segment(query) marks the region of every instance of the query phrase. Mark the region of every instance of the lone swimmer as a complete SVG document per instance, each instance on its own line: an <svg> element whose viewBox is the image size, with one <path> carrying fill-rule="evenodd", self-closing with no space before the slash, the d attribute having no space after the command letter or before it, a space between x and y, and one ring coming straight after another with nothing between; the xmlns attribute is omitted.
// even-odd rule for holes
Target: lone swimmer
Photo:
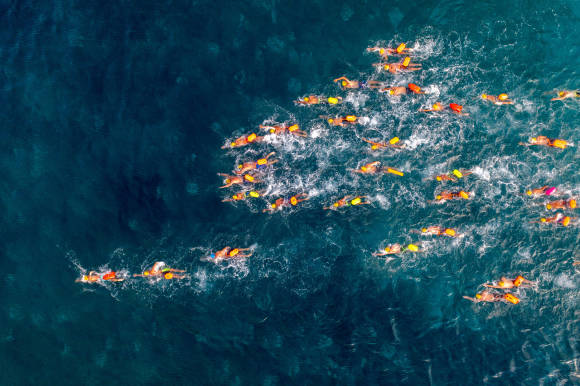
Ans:
<svg viewBox="0 0 580 386"><path fill-rule="evenodd" d="M520 142L519 144L525 146L541 146L554 147L564 149L570 144L566 140L558 139L551 139L545 136L538 136L530 138L529 142L527 143Z"/></svg>
<svg viewBox="0 0 580 386"><path fill-rule="evenodd" d="M580 91L563 90L558 92L558 96L554 98L551 99L552 101L568 99L569 98L576 98L580 97Z"/></svg>

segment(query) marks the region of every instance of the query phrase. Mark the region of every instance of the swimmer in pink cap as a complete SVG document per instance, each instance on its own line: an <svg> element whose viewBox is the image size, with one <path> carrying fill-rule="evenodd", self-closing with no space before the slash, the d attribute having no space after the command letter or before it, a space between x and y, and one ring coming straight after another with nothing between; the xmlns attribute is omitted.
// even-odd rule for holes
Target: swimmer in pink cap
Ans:
<svg viewBox="0 0 580 386"><path fill-rule="evenodd" d="M544 186L543 187L534 189L530 189L526 191L527 195L534 198L539 197L544 195L548 196L553 195L556 191L556 187Z"/></svg>

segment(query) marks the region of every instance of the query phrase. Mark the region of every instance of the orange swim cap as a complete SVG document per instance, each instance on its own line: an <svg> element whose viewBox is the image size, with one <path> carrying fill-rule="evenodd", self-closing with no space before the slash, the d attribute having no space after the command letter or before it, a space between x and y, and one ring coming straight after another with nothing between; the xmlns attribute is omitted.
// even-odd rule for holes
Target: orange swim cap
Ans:
<svg viewBox="0 0 580 386"><path fill-rule="evenodd" d="M101 278L104 280L110 280L116 278L116 272L112 271L113 272L110 272L106 274Z"/></svg>
<svg viewBox="0 0 580 386"><path fill-rule="evenodd" d="M290 199L290 203L295 206L295 204L296 206L298 202L296 197L294 196L293 195Z"/></svg>
<svg viewBox="0 0 580 386"><path fill-rule="evenodd" d="M168 272L164 274L164 278L168 280L172 279L174 277L173 273L169 272Z"/></svg>
<svg viewBox="0 0 580 386"><path fill-rule="evenodd" d="M254 141L257 137L258 136L254 133L250 134L247 138L247 141L250 142Z"/></svg>
<svg viewBox="0 0 580 386"><path fill-rule="evenodd" d="M397 48L396 50L399 54L403 52L406 47L406 44L405 43L401 43Z"/></svg>
<svg viewBox="0 0 580 386"><path fill-rule="evenodd" d="M410 65L411 59L410 57L406 57L403 62L402 64L404 67L408 67L409 63Z"/></svg>
<svg viewBox="0 0 580 386"><path fill-rule="evenodd" d="M519 275L520 276L517 276L515 280L513 282L514 286L519 287L522 283L524 280L523 276Z"/></svg>
<svg viewBox="0 0 580 386"><path fill-rule="evenodd" d="M459 105L455 103L451 103L449 106L452 110L458 113L461 113L463 106Z"/></svg>
<svg viewBox="0 0 580 386"><path fill-rule="evenodd" d="M508 293L504 295L504 298L510 302L514 304L518 304L520 302L519 298L518 298L512 294Z"/></svg>
<svg viewBox="0 0 580 386"><path fill-rule="evenodd" d="M569 202L569 207L573 209L576 208L576 201L575 199L571 199Z"/></svg>
<svg viewBox="0 0 580 386"><path fill-rule="evenodd" d="M508 95L505 93L501 93L503 94L499 94L498 99L502 101L506 100L508 99Z"/></svg>
<svg viewBox="0 0 580 386"><path fill-rule="evenodd" d="M353 115L349 115L345 117L348 122L355 122L357 120L357 116Z"/></svg>
<svg viewBox="0 0 580 386"><path fill-rule="evenodd" d="M421 93L421 88L415 84L411 83L409 83L408 86L409 89L415 93Z"/></svg>
<svg viewBox="0 0 580 386"><path fill-rule="evenodd" d="M568 226L570 222L571 218L569 216L565 216L562 222L563 227L564 226Z"/></svg>

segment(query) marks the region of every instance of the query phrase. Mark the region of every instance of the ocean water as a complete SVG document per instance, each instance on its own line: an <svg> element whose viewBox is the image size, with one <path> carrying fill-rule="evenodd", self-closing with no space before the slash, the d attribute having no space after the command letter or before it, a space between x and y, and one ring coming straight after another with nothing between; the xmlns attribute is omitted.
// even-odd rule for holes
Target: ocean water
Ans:
<svg viewBox="0 0 580 386"><path fill-rule="evenodd" d="M433 384L577 385L580 377L578 286L578 224L566 228L532 223L549 213L523 192L532 186L557 185L562 199L580 195L578 101L550 102L554 90L578 88L580 1L281 1L64 1L0 1L0 94L3 129L0 157L0 254L5 269L0 281L0 383L4 385L66 385L127 384L136 385ZM264 197L236 204L220 202L237 190L221 190L218 174L273 151L280 161L261 175ZM85 271L112 269L129 274L142 271L159 259L189 272L189 280L156 283L140 280L89 286L73 282ZM539 282L537 289L517 289L520 304L474 304L461 297L482 290L481 283L519 274ZM423 71L395 76L373 70L377 57L365 49L376 44L395 46L402 41L415 49L414 61L422 63ZM370 91L341 91L331 80L340 77L383 80L393 85L418 84L429 93L395 99ZM258 124L298 122L309 138L273 138L241 149L221 150L221 146L241 135L259 131ZM371 254L391 243L420 242L424 252L387 260ZM252 258L215 264L203 257L225 246L254 248ZM403 177L354 175L347 170L374 160L406 172ZM564 150L522 147L518 143L539 134L571 141L576 145ZM305 191L311 198L293 209L271 214L261 212L275 199ZM373 204L331 212L320 209L347 194L366 195ZM436 101L461 103L470 116L418 114ZM473 191L473 200L435 205L427 202L443 189ZM344 97L340 106L295 106L292 100L310 94ZM406 149L373 153L360 138L386 139L399 136ZM435 224L456 228L464 238L428 238L411 231ZM364 115L362 125L330 128L318 115ZM424 179L457 168L470 169L475 173L455 184ZM493 106L478 98L481 93L496 95L506 91L515 102L513 106Z"/></svg>

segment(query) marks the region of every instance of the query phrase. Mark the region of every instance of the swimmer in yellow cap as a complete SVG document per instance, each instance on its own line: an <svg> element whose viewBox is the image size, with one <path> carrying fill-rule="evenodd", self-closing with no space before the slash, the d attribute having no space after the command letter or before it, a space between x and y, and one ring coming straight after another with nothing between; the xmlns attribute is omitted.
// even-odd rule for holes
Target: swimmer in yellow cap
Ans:
<svg viewBox="0 0 580 386"><path fill-rule="evenodd" d="M293 196L288 199L284 198L280 198L270 205L270 207L263 210L263 212L274 212L280 210L284 208L295 206L299 203L305 201L309 199L307 193L300 193Z"/></svg>
<svg viewBox="0 0 580 386"><path fill-rule="evenodd" d="M572 198L573 199L565 200L559 200L550 202L546 204L546 208L547 210L568 209L576 209L576 205L577 205L576 199Z"/></svg>
<svg viewBox="0 0 580 386"><path fill-rule="evenodd" d="M524 288L530 288L536 286L538 282L533 282L526 279L523 276L519 275L514 279L511 279L503 277L496 283L487 284L486 282L483 286L489 288L504 289L519 288L517 287Z"/></svg>
<svg viewBox="0 0 580 386"><path fill-rule="evenodd" d="M451 228L446 228L439 226L428 226L430 227L425 227L421 229L421 233L425 235L445 236L454 237L460 237L464 236L462 234L458 234L456 230Z"/></svg>
<svg viewBox="0 0 580 386"><path fill-rule="evenodd" d="M444 181L448 181L457 182L458 180L459 179L469 175L473 173L472 172L468 170L464 169L454 169L454 170L450 172L445 174L437 175L428 179L434 179L439 182Z"/></svg>
<svg viewBox="0 0 580 386"><path fill-rule="evenodd" d="M179 274L187 271L184 270L174 269L167 266L165 262L159 261L155 262L152 268L143 272L142 274L134 274L133 277L163 278L168 280L173 279L182 279L188 276Z"/></svg>
<svg viewBox="0 0 580 386"><path fill-rule="evenodd" d="M377 81L373 80L363 81L350 80L344 76L333 80L335 83L339 82L340 86L344 89L375 89L379 88L384 87L384 82Z"/></svg>
<svg viewBox="0 0 580 386"><path fill-rule="evenodd" d="M260 197L264 194L263 193L256 191L251 191L247 193L245 192L240 192L236 193L230 198L223 199L222 202L233 202L242 201L247 200L245 199L249 197L256 198Z"/></svg>
<svg viewBox="0 0 580 386"><path fill-rule="evenodd" d="M222 146L222 149L231 148L236 148L245 146L251 143L260 142L265 138L261 136L257 136L255 133L251 133L251 134L240 137L234 140L234 141L227 145Z"/></svg>
<svg viewBox="0 0 580 386"><path fill-rule="evenodd" d="M400 254L407 251L414 252L421 252L418 245L414 244L409 244L405 247L400 244L396 243L397 244L392 244L386 247L382 250L378 252L375 252L371 255L376 256L383 256L395 254Z"/></svg>
<svg viewBox="0 0 580 386"><path fill-rule="evenodd" d="M513 298L513 294L506 294L502 295L500 294L496 294L486 290L476 294L474 298L466 296L462 297L475 303L484 302L503 302L507 303L510 302L516 304L520 301L518 298L516 302L510 300L506 298L506 295L511 295Z"/></svg>
<svg viewBox="0 0 580 386"><path fill-rule="evenodd" d="M249 171L256 170L260 170L264 169L268 166L274 164L278 162L276 159L272 160L268 160L271 156L275 155L275 152L272 152L264 157L253 162L246 162L237 166L239 167L233 172L239 175L243 174Z"/></svg>
<svg viewBox="0 0 580 386"><path fill-rule="evenodd" d="M525 146L534 146L536 145L541 146L554 147L564 149L571 144L566 141L561 139L551 139L545 136L539 136L530 138L529 143L524 143L520 142L519 144Z"/></svg>
<svg viewBox="0 0 580 386"><path fill-rule="evenodd" d="M366 174L372 174L389 173L394 174L403 177L404 173L396 169L388 167L382 167L380 161L375 161L370 163L369 163L362 166L358 169L351 169L351 172L355 173Z"/></svg>
<svg viewBox="0 0 580 386"><path fill-rule="evenodd" d="M401 43L397 48L392 48L380 47L376 46L374 47L370 47L365 50L368 52L378 52L380 56L384 58L385 59L387 59L387 55L405 55L411 52L412 50L411 48L407 48L405 43Z"/></svg>
<svg viewBox="0 0 580 386"><path fill-rule="evenodd" d="M411 71L417 71L422 69L422 65L419 63L411 63L409 56L400 63L373 63L372 65L376 68L381 71L387 71L393 74L400 72Z"/></svg>
<svg viewBox="0 0 580 386"><path fill-rule="evenodd" d="M444 106L439 102L436 102L432 107L431 109L421 109L418 111L423 112L441 112L444 110Z"/></svg>
<svg viewBox="0 0 580 386"><path fill-rule="evenodd" d="M553 101L559 100L563 100L569 98L576 98L580 97L580 91L563 90L558 92L558 96L557 97L550 99Z"/></svg>
<svg viewBox="0 0 580 386"><path fill-rule="evenodd" d="M247 183L256 184L254 183L258 183L262 182L249 174L246 174L242 176L230 176L226 174L222 173L218 173L219 176L225 177L224 181L225 185L221 186L220 189L231 187L231 186L236 185Z"/></svg>
<svg viewBox="0 0 580 386"><path fill-rule="evenodd" d="M482 94L481 97L482 99L490 102L496 105L500 105L513 104L513 101L510 100L507 94L503 93L496 96L486 94Z"/></svg>
<svg viewBox="0 0 580 386"><path fill-rule="evenodd" d="M364 141L370 144L371 144L371 150L377 150L389 148L402 149L406 145L402 144L400 145L398 144L400 141L398 137L393 137L388 143L380 142L375 142L365 138L360 138Z"/></svg>
<svg viewBox="0 0 580 386"><path fill-rule="evenodd" d="M242 253L251 250L251 248L232 248L227 246L222 249L209 256L212 260L213 258L215 262L226 259L240 258L244 258L251 257L253 252L247 253Z"/></svg>
<svg viewBox="0 0 580 386"><path fill-rule="evenodd" d="M360 123L360 119L362 118L355 115L349 115L342 117L331 117L322 115L318 117L324 119L325 119L329 125L334 126L338 126L343 127L349 125L354 125Z"/></svg>
<svg viewBox="0 0 580 386"><path fill-rule="evenodd" d="M310 95L300 99L296 100L295 103L301 105L316 105L321 103L321 98L315 95Z"/></svg>
<svg viewBox="0 0 580 386"><path fill-rule="evenodd" d="M259 125L260 128L268 130L270 134L279 135L286 134L290 134L302 137L307 137L308 135L307 133L299 129L299 125L297 124L287 126L271 125Z"/></svg>
<svg viewBox="0 0 580 386"><path fill-rule="evenodd" d="M322 208L325 210L335 210L342 207L356 206L361 205L371 204L370 202L366 201L365 202L366 196L359 196L353 197L350 195L346 195L348 196L345 196L341 199L335 202L332 206Z"/></svg>
<svg viewBox="0 0 580 386"><path fill-rule="evenodd" d="M560 224L565 227L566 227L570 224L573 219L577 219L575 217L565 216L561 213L557 213L555 216L551 217L543 217L538 221L532 221L532 223L545 223Z"/></svg>
<svg viewBox="0 0 580 386"><path fill-rule="evenodd" d="M464 199L466 200L470 199L471 195L471 194L462 190L458 192L456 192L444 191L436 195L435 199L435 203L436 202L442 203L448 200L460 199Z"/></svg>

